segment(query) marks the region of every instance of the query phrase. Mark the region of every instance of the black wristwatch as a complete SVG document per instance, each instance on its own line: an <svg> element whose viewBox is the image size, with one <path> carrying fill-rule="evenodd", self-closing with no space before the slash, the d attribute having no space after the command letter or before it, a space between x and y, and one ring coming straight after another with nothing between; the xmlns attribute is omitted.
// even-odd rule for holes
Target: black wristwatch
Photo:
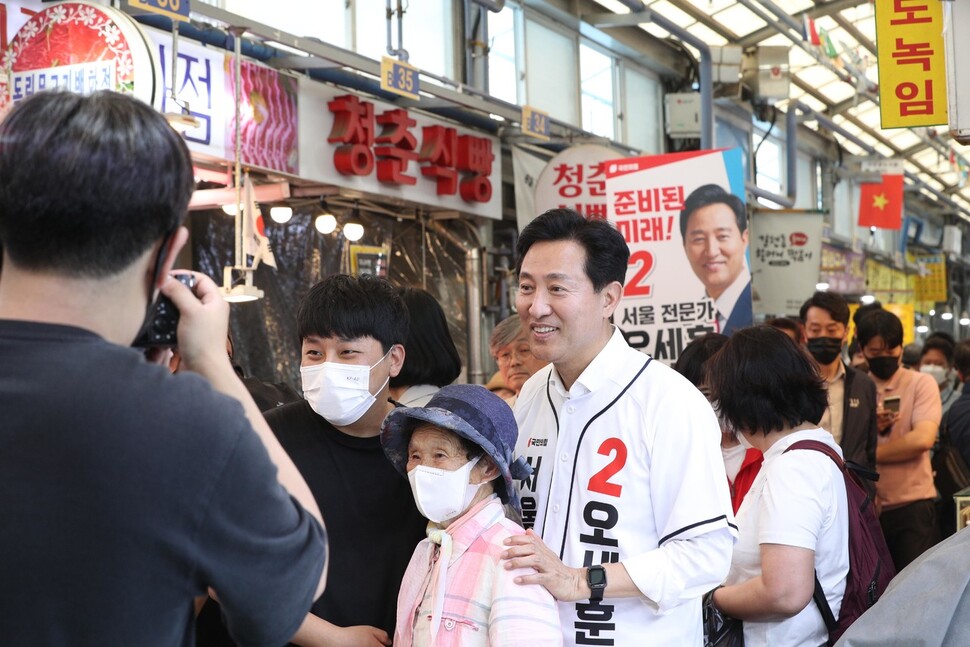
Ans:
<svg viewBox="0 0 970 647"><path fill-rule="evenodd" d="M587 583L591 590L590 599L591 602L598 602L602 600L607 584L607 577L605 568L601 565L587 567L586 578Z"/></svg>

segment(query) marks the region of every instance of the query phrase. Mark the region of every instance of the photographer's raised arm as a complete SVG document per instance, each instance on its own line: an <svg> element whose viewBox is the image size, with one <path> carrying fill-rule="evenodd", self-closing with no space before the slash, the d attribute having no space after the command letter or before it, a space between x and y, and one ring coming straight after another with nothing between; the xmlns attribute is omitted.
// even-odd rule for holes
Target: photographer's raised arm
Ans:
<svg viewBox="0 0 970 647"><path fill-rule="evenodd" d="M225 343L229 317L229 305L222 297L216 284L207 276L195 272L196 284L195 293L177 280L167 277L160 291L174 302L180 313L178 332L179 348L184 367L206 378L216 390L237 400L242 404L248 420L266 448L271 459L278 469L278 480L301 505L323 525L323 520L316 502L303 478L272 432L252 398L235 372L225 351ZM325 568L314 598L322 592L327 573Z"/></svg>

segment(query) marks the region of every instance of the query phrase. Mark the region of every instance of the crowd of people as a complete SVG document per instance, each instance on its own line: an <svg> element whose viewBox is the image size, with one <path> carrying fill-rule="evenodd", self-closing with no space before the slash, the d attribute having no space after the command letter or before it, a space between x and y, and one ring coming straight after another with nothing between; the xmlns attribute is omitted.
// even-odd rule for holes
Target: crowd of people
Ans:
<svg viewBox="0 0 970 647"><path fill-rule="evenodd" d="M887 592L886 603L900 599L918 569L939 567L932 547L951 532L929 461L942 422L966 459L970 455L970 345L938 335L924 343L913 368L903 368L903 325L890 311L868 307L849 341L849 306L839 295L819 291L806 301L798 317L751 326L724 315L725 332L695 338L672 368L630 347L612 318L621 300L630 252L614 226L561 208L544 212L522 230L516 245L517 314L496 326L489 347L499 369L493 387L455 383L463 368L441 307L429 293L371 276L328 275L304 295L298 312L302 397L242 376L227 347L228 306L210 278L195 272L193 289L169 276L188 232L181 226L193 185L191 158L182 140L152 108L119 94L41 93L16 105L0 127L0 234L5 260L0 288L0 597L0 643L7 645L69 644L330 645L703 645L702 600L741 624L745 645L824 645L831 636L821 605L838 617L850 574L850 512L842 463L806 446L822 446L865 477L901 584ZM176 357L130 348L161 293L180 311ZM723 195L692 206L683 223L702 249L701 221L722 216L748 236L743 212L713 212ZM849 632L845 644L868 644ZM956 536L939 547L952 552Z"/></svg>

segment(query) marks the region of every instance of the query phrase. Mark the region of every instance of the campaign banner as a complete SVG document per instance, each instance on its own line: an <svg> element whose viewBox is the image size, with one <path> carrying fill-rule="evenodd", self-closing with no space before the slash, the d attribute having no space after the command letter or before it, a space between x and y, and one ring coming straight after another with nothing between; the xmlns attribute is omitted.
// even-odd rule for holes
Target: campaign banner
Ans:
<svg viewBox="0 0 970 647"><path fill-rule="evenodd" d="M916 300L924 302L939 302L948 300L946 258L942 253L932 255L919 255L914 257L918 268L918 273L915 280Z"/></svg>
<svg viewBox="0 0 970 647"><path fill-rule="evenodd" d="M710 331L731 334L734 330L752 324L752 303L742 149L696 151L616 160L604 163L609 218L628 242L631 254L623 298L613 318L630 344L671 365L691 340Z"/></svg>
<svg viewBox="0 0 970 647"><path fill-rule="evenodd" d="M608 211L606 187L606 177L603 168L605 162L616 160L620 153L605 146L594 144L584 144L570 147L560 152L548 162L538 178L535 190L535 207L537 216L548 209L563 208L570 208L589 218L606 218Z"/></svg>
<svg viewBox="0 0 970 647"><path fill-rule="evenodd" d="M756 313L770 315L798 315L802 304L812 295L818 282L821 265L821 255L823 220L822 214L775 213L768 211L759 211L752 217L750 227L752 280L754 287L753 306Z"/></svg>

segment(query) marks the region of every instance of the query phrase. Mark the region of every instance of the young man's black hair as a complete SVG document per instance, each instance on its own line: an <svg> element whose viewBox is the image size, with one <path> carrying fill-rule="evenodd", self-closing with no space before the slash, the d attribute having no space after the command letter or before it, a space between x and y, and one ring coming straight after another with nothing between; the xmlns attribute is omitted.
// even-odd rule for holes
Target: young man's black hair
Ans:
<svg viewBox="0 0 970 647"><path fill-rule="evenodd" d="M827 311L833 320L848 327L849 319L849 309L846 300L840 295L832 292L824 291L816 291L801 307L799 313L799 317L803 323L806 321L808 310L812 307L816 307L821 309Z"/></svg>
<svg viewBox="0 0 970 647"><path fill-rule="evenodd" d="M862 349L876 336L882 337L887 349L894 348L903 344L903 331L901 322L895 314L880 308L870 312L857 321L856 336Z"/></svg>
<svg viewBox="0 0 970 647"><path fill-rule="evenodd" d="M379 340L385 353L395 344L404 344L408 336L409 322L407 309L394 287L384 279L368 275L356 275L336 274L327 277L313 286L302 301L298 313L298 334L301 340L310 336L352 339L369 336Z"/></svg>

